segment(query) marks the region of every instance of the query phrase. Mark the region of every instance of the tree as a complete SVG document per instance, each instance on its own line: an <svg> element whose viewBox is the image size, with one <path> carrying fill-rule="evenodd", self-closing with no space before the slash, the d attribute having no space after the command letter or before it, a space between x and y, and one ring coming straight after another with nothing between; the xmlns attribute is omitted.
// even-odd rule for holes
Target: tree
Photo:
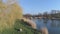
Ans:
<svg viewBox="0 0 60 34"><path fill-rule="evenodd" d="M48 18L48 14L47 11L43 13L43 16L47 18Z"/></svg>

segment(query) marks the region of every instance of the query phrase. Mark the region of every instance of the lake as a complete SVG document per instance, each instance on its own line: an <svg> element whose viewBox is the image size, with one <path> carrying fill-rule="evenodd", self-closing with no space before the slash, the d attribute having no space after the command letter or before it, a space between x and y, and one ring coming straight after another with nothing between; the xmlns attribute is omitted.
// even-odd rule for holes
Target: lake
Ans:
<svg viewBox="0 0 60 34"><path fill-rule="evenodd" d="M33 21L35 21L37 25L37 28L38 30L42 28L43 27L47 27L48 29L49 34L60 34L60 20L56 20L44 19L33 19Z"/></svg>

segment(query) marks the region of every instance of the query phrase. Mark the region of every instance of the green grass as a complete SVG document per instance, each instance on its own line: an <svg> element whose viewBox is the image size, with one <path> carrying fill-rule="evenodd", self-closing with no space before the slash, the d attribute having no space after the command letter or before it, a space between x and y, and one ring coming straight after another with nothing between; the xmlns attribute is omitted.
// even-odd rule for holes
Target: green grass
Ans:
<svg viewBox="0 0 60 34"><path fill-rule="evenodd" d="M32 27L26 24L26 23L19 20L16 20L14 27L9 29L5 29L1 32L0 33L1 34L40 34L40 32L35 29L31 28ZM17 31L20 29L22 29L22 31Z"/></svg>

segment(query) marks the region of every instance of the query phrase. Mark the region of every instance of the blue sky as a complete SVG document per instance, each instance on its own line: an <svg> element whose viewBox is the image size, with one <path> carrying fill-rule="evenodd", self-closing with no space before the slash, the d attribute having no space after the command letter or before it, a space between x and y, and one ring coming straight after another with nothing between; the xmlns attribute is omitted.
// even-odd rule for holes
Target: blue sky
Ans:
<svg viewBox="0 0 60 34"><path fill-rule="evenodd" d="M60 0L19 0L19 3L20 5L23 9L23 13L26 14L26 13L31 14L36 14L46 12L44 11L50 12L52 10L60 10Z"/></svg>

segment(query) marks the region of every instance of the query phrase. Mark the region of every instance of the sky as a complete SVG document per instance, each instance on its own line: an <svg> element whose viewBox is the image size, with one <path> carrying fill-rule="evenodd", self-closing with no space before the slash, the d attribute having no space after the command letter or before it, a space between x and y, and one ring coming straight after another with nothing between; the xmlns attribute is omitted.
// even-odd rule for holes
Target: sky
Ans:
<svg viewBox="0 0 60 34"><path fill-rule="evenodd" d="M60 0L20 0L18 1L19 5L23 8L23 14L36 14L46 12L44 11L50 12L52 10L60 10Z"/></svg>

